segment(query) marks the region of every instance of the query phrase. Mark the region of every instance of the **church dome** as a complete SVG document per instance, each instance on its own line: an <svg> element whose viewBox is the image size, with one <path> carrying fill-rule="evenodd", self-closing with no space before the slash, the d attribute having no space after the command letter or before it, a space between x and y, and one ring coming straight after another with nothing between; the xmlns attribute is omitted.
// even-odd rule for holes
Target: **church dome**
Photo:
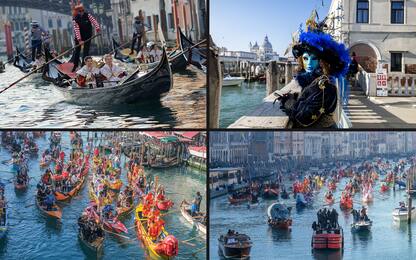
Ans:
<svg viewBox="0 0 416 260"><path fill-rule="evenodd" d="M271 50L273 48L271 43L270 43L267 35L266 34L264 41L262 45L263 49L269 49Z"/></svg>

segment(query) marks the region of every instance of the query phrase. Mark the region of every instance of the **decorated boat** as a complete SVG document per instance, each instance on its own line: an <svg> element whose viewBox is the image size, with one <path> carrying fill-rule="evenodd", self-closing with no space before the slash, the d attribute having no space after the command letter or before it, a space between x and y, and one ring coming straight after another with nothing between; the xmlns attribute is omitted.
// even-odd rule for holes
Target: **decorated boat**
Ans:
<svg viewBox="0 0 416 260"><path fill-rule="evenodd" d="M135 213L135 226L138 239L141 240L144 245L148 250L151 259L160 259L169 260L173 258L178 255L178 240L172 235L168 234L168 233L163 226L159 237L152 238L148 232L148 221L147 217L143 215L143 204L139 204L136 208Z"/></svg>
<svg viewBox="0 0 416 260"><path fill-rule="evenodd" d="M273 203L268 207L267 212L268 220L268 224L273 227L283 229L290 229L292 225L292 219L290 215L291 208L281 203Z"/></svg>

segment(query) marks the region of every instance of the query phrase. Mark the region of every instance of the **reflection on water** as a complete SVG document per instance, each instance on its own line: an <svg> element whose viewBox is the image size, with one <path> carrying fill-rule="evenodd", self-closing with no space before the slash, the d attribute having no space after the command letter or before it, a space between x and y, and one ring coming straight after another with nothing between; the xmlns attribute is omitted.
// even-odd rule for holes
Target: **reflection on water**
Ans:
<svg viewBox="0 0 416 260"><path fill-rule="evenodd" d="M341 211L339 208L340 188L345 188L346 180L343 180L335 193L337 201L334 206L339 214L339 223L344 229L344 251L312 251L311 246L312 231L311 224L317 219L316 211L324 205L324 195L326 188L314 196L313 205L309 208L293 210L293 225L291 231L283 231L270 228L267 224L267 207L275 201L271 200L262 200L259 207L247 209L246 205L234 206L230 207L226 197L222 197L211 200L210 205L210 259L219 259L217 251L218 245L217 238L229 229L234 229L240 233L244 233L250 236L253 242L251 253L252 259L271 259L310 260L314 259L341 260L366 259L370 260L381 259L415 259L416 251L412 243L415 239L415 235L416 219L410 226L405 223L393 223L392 212L399 202L405 200L405 191L399 190L385 194L380 193L380 186L375 187L375 202L368 205L368 214L373 224L370 232L351 232L352 216L349 211ZM357 210L362 207L361 198L358 193L354 198L354 206ZM295 208L295 201L292 196L289 200L281 200L289 206Z"/></svg>
<svg viewBox="0 0 416 260"><path fill-rule="evenodd" d="M174 85L171 91L159 101L144 101L137 104L110 106L80 106L66 102L61 94L54 89L53 85L42 80L40 75L31 76L0 95L0 127L12 128L17 126L28 128L38 127L45 128L73 128L77 127L102 128L132 127L137 128L162 128L171 127L204 128L206 124L206 100L206 75L190 65L184 74L173 74ZM5 73L0 74L0 90L25 75L15 67L8 65Z"/></svg>

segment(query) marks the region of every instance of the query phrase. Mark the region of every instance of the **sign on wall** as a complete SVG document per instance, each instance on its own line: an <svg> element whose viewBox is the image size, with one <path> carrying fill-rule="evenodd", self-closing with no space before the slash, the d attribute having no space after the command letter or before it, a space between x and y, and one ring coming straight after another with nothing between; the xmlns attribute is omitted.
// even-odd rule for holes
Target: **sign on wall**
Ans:
<svg viewBox="0 0 416 260"><path fill-rule="evenodd" d="M377 96L388 96L387 79L388 79L387 75L387 71L388 70L379 68L379 69L376 70L376 92Z"/></svg>

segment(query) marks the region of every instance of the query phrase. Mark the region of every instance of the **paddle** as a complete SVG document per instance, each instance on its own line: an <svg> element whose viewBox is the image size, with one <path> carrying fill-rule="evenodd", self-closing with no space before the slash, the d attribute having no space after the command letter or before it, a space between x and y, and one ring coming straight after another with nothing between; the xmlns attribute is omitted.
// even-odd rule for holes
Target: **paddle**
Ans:
<svg viewBox="0 0 416 260"><path fill-rule="evenodd" d="M0 91L0 94L4 92L8 89L15 85L24 79L28 77L44 67L44 66L49 64L54 61L62 57L71 51L81 46L83 44L79 44L75 46L62 53L56 57L47 62L38 68L35 69L18 80L12 83L12 84L5 88ZM97 33L99 34L96 34L85 41L84 42L84 43L90 41L95 38L101 35L101 33Z"/></svg>

